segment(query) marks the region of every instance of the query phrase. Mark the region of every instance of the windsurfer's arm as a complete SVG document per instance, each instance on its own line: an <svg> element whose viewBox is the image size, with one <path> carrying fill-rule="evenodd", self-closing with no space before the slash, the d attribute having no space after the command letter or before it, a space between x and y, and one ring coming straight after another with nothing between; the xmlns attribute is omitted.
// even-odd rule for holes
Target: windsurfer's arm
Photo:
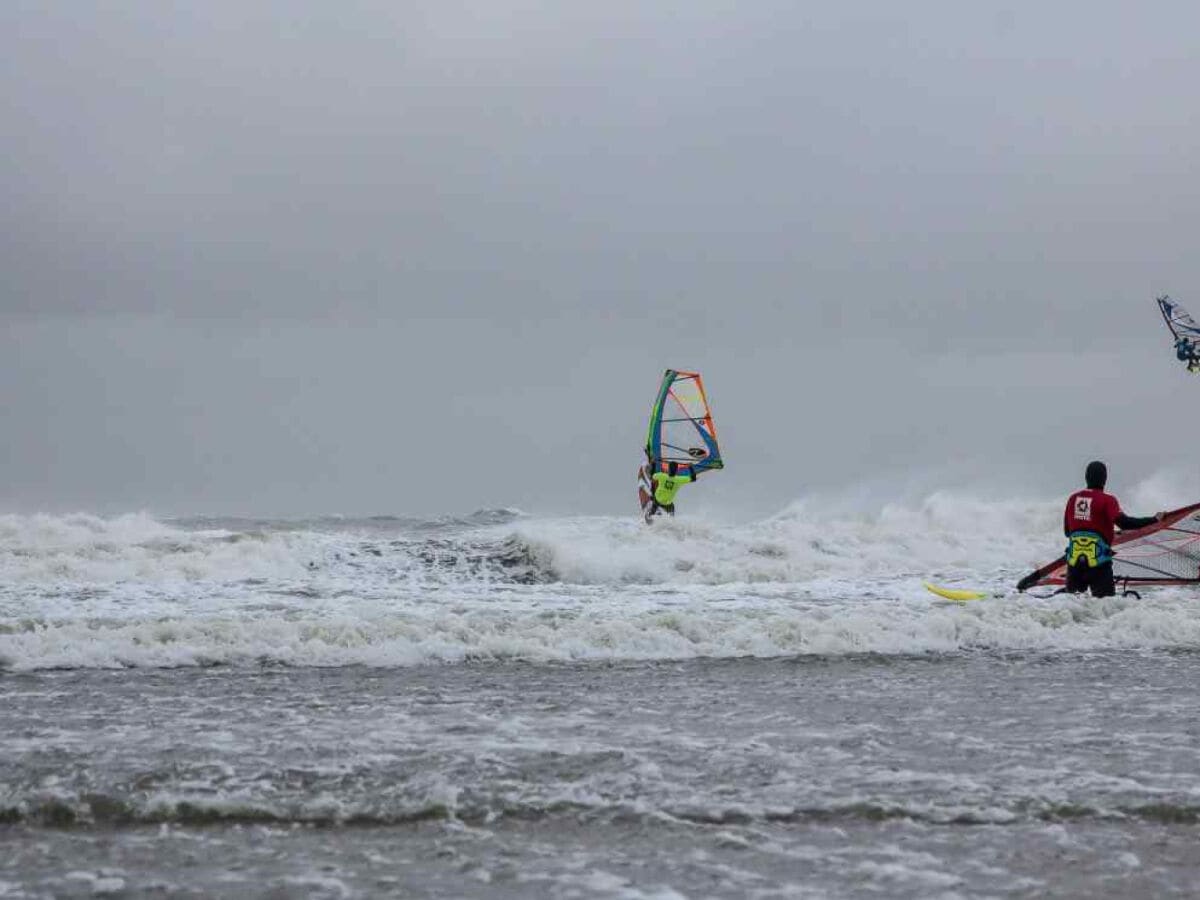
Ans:
<svg viewBox="0 0 1200 900"><path fill-rule="evenodd" d="M1115 521L1116 526L1124 531L1128 531L1135 530L1149 526L1161 520L1163 514L1159 513L1154 516L1148 517L1132 517L1120 512Z"/></svg>

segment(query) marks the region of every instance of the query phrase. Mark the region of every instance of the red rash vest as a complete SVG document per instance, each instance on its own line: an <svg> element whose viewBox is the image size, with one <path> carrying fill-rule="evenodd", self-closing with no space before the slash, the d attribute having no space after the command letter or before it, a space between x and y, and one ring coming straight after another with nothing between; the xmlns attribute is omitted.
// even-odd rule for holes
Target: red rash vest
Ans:
<svg viewBox="0 0 1200 900"><path fill-rule="evenodd" d="M1077 531L1086 531L1098 534L1110 545L1113 541L1116 521L1121 514L1119 502L1115 497L1097 489L1084 489L1071 495L1067 502L1064 517L1064 530L1068 536Z"/></svg>

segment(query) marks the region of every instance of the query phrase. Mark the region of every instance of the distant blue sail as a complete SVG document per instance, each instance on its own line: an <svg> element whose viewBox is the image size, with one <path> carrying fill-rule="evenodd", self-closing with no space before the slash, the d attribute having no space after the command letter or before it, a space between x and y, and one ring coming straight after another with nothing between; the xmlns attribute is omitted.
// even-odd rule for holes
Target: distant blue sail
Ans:
<svg viewBox="0 0 1200 900"><path fill-rule="evenodd" d="M1177 360L1186 364L1188 371L1195 374L1200 372L1200 326L1187 311L1165 295L1155 299L1174 340L1174 348Z"/></svg>

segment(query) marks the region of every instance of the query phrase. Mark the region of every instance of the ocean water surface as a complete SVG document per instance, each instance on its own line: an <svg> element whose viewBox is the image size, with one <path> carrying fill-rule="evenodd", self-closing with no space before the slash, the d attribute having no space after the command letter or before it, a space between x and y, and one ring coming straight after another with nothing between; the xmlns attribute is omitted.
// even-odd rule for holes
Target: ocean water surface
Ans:
<svg viewBox="0 0 1200 900"><path fill-rule="evenodd" d="M1200 598L1181 588L1102 600L1012 594L1016 578L1057 551L1057 503L976 500L943 494L866 515L810 515L802 507L760 522L662 521L647 529L632 518L538 518L503 509L444 519L159 520L146 516L0 516L0 897L878 897L1193 896L1200 879ZM925 593L923 579L981 587L999 596L960 606ZM982 518L1001 524L982 538L969 525Z"/></svg>

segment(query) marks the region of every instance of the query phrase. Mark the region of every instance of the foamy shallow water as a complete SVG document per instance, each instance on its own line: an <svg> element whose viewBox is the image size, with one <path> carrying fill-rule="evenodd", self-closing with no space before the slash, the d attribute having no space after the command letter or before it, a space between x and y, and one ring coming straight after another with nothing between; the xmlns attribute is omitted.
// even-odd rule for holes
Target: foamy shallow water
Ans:
<svg viewBox="0 0 1200 900"><path fill-rule="evenodd" d="M761 523L659 522L651 530L618 518L539 519L499 510L463 519L159 522L147 516L0 517L0 844L0 896L545 897L724 897L1189 896L1199 876L1200 765L1195 684L1200 683L1200 604L1183 589L1110 599L1015 596L1008 586L1057 549L1055 503L994 504L937 495L912 508L887 508L870 516L816 517L803 507ZM963 582L1001 596L962 606L937 602L920 587L923 579ZM1004 525L984 540L968 526L985 512Z"/></svg>
<svg viewBox="0 0 1200 900"><path fill-rule="evenodd" d="M936 495L915 509L885 508L873 517L810 520L802 509L749 526L666 520L649 529L630 519L534 519L504 510L433 522L392 519L301 522L202 522L163 524L146 516L0 517L0 668L11 670L285 664L291 666L407 666L483 659L549 661L943 652L995 649L1187 648L1200 646L1200 608L1190 590L1163 590L1140 599L1048 599L1012 593L1011 587L1028 569L1057 552L1055 505L1011 502L989 505ZM972 584L1003 596L963 607L935 604L920 584L925 579ZM983 537L971 529L984 516L1003 525Z"/></svg>

